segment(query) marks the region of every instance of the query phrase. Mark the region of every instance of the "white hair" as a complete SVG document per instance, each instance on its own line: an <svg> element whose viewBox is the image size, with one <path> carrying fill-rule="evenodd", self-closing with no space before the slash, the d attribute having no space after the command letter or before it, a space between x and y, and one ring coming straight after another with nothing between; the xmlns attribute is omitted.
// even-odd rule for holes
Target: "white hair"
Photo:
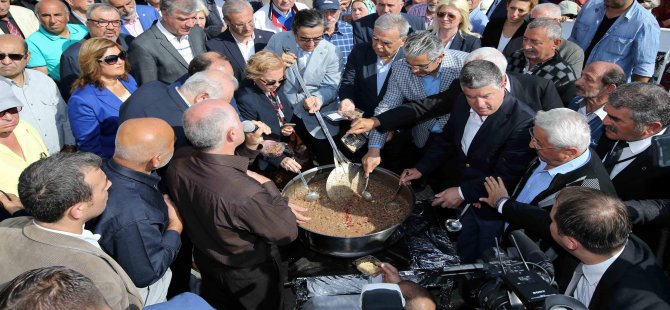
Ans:
<svg viewBox="0 0 670 310"><path fill-rule="evenodd" d="M501 52L494 48L490 47L481 47L471 52L466 57L464 61L466 64L474 60L486 60L491 62L495 64L500 70L502 74L505 74L508 63L506 58Z"/></svg>
<svg viewBox="0 0 670 310"><path fill-rule="evenodd" d="M548 142L554 146L559 148L566 147L576 147L580 152L584 152L589 146L591 142L591 133L586 117L568 108L556 108L548 111L538 111L533 125L542 129L546 132L548 138Z"/></svg>

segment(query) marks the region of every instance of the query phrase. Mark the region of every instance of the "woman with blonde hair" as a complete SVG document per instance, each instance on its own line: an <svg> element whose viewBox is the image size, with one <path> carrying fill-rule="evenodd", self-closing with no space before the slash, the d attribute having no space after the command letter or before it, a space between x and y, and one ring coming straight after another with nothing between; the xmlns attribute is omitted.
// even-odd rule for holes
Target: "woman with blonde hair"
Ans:
<svg viewBox="0 0 670 310"><path fill-rule="evenodd" d="M115 138L118 127L119 106L138 88L135 79L128 73L130 69L126 53L119 44L105 38L100 37L86 40L81 46L79 57L79 63L81 70L81 75L74 83L72 88L73 92L68 102L68 113L71 126L79 150L94 153L104 158L110 158L114 152Z"/></svg>
<svg viewBox="0 0 670 310"><path fill-rule="evenodd" d="M442 42L444 48L469 52L481 47L481 42L478 34L471 32L469 4L466 0L441 0L438 4L434 20L432 26L432 30Z"/></svg>
<svg viewBox="0 0 670 310"><path fill-rule="evenodd" d="M285 78L285 68L282 58L271 52L263 50L250 57L245 70L245 78L235 93L235 97L241 116L247 120L261 121L270 127L272 133L265 138L280 142L290 142L290 137L296 133L294 129L295 123L291 122L294 116L291 103L281 101L277 93ZM288 157L284 154L277 154L277 156L264 156L253 165L259 170L269 172L280 166L288 171L297 172L302 168L293 158Z"/></svg>

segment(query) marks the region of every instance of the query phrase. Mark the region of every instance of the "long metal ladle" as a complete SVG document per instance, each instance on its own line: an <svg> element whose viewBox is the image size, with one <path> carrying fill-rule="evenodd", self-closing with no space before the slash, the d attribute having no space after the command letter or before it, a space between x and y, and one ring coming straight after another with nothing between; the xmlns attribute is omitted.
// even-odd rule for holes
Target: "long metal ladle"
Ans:
<svg viewBox="0 0 670 310"><path fill-rule="evenodd" d="M307 181L306 181L302 172L300 170L298 174L303 184L307 190L307 192L305 195L304 200L308 202L312 202L318 200L320 197L318 193L314 191L312 191L308 185Z"/></svg>
<svg viewBox="0 0 670 310"><path fill-rule="evenodd" d="M457 232L461 231L462 227L462 222L461 224L460 220L463 216L469 209L471 205L472 204L467 204L464 208L463 210L456 219L450 219L446 220L445 225L446 230L449 232Z"/></svg>

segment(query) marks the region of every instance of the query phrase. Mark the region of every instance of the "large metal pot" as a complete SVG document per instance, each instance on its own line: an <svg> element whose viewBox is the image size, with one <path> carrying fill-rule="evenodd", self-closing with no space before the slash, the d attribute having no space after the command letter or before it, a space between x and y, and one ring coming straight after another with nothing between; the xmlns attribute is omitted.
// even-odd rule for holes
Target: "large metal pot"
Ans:
<svg viewBox="0 0 670 310"><path fill-rule="evenodd" d="M402 221L382 231L371 234L357 237L342 237L327 235L316 232L300 227L299 232L299 237L301 241L313 250L320 253L333 256L344 257L360 257L383 249L394 242L398 240L401 234L396 231ZM399 181L398 175L388 170L381 168L376 168L374 172L370 175L371 178L393 189L397 188ZM326 179L330 171L334 169L334 165L327 165L314 168L304 172L305 178L311 182L321 179ZM411 213L413 207L414 197L414 193L410 187L403 186L399 194L399 198L411 202L408 208L407 213L403 220ZM284 188L282 192L283 196L287 196L295 189L303 186L300 182L299 177L294 177Z"/></svg>

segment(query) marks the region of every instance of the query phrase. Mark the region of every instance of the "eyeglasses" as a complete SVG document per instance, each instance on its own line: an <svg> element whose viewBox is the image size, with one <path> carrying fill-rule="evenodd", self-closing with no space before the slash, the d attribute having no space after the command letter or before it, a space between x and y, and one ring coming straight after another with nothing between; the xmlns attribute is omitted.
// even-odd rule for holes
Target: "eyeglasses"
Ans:
<svg viewBox="0 0 670 310"><path fill-rule="evenodd" d="M245 26L249 26L250 28L254 28L254 21L252 20L244 23L230 24L228 25L231 26L235 28L243 28Z"/></svg>
<svg viewBox="0 0 670 310"><path fill-rule="evenodd" d="M407 66L411 69L416 69L422 71L427 71L431 64L433 64L439 57L438 57L434 59L427 64L423 65L412 65L407 62L406 63Z"/></svg>
<svg viewBox="0 0 670 310"><path fill-rule="evenodd" d="M535 149L538 150L553 149L557 149L557 147L542 147L538 142L533 133L533 127L529 128L529 133L531 138L530 143L533 144Z"/></svg>
<svg viewBox="0 0 670 310"><path fill-rule="evenodd" d="M126 53L124 50L117 55L109 55L104 57L103 59L99 60L99 62L103 62L107 64L108 65L116 65L119 60L120 59L125 61L126 59Z"/></svg>
<svg viewBox="0 0 670 310"><path fill-rule="evenodd" d="M7 110L0 111L0 117L4 117L5 115L9 113L10 114L15 114L19 113L22 109L22 107L12 107L14 108L5 109Z"/></svg>
<svg viewBox="0 0 670 310"><path fill-rule="evenodd" d="M16 54L12 53L8 54L1 53L0 56L0 61L4 60L8 56L10 60L15 61L19 61L25 58L26 54Z"/></svg>
<svg viewBox="0 0 670 310"><path fill-rule="evenodd" d="M322 36L311 38L310 38L299 36L298 39L300 42L307 43L311 42L318 43L323 39L323 34Z"/></svg>
<svg viewBox="0 0 670 310"><path fill-rule="evenodd" d="M269 86L274 86L274 85L283 83L284 79L283 77L282 79L278 80L268 80L268 81L261 79L260 80L264 85Z"/></svg>
<svg viewBox="0 0 670 310"><path fill-rule="evenodd" d="M119 27L121 23L121 21L119 20L114 20L110 21L106 20L100 20L88 19L87 21L93 22L94 23L99 27L106 27L110 25L110 24L114 27Z"/></svg>
<svg viewBox="0 0 670 310"><path fill-rule="evenodd" d="M444 18L445 16L449 18L447 19L453 20L457 18L458 16L452 13L444 12L437 12L436 15L439 18Z"/></svg>

